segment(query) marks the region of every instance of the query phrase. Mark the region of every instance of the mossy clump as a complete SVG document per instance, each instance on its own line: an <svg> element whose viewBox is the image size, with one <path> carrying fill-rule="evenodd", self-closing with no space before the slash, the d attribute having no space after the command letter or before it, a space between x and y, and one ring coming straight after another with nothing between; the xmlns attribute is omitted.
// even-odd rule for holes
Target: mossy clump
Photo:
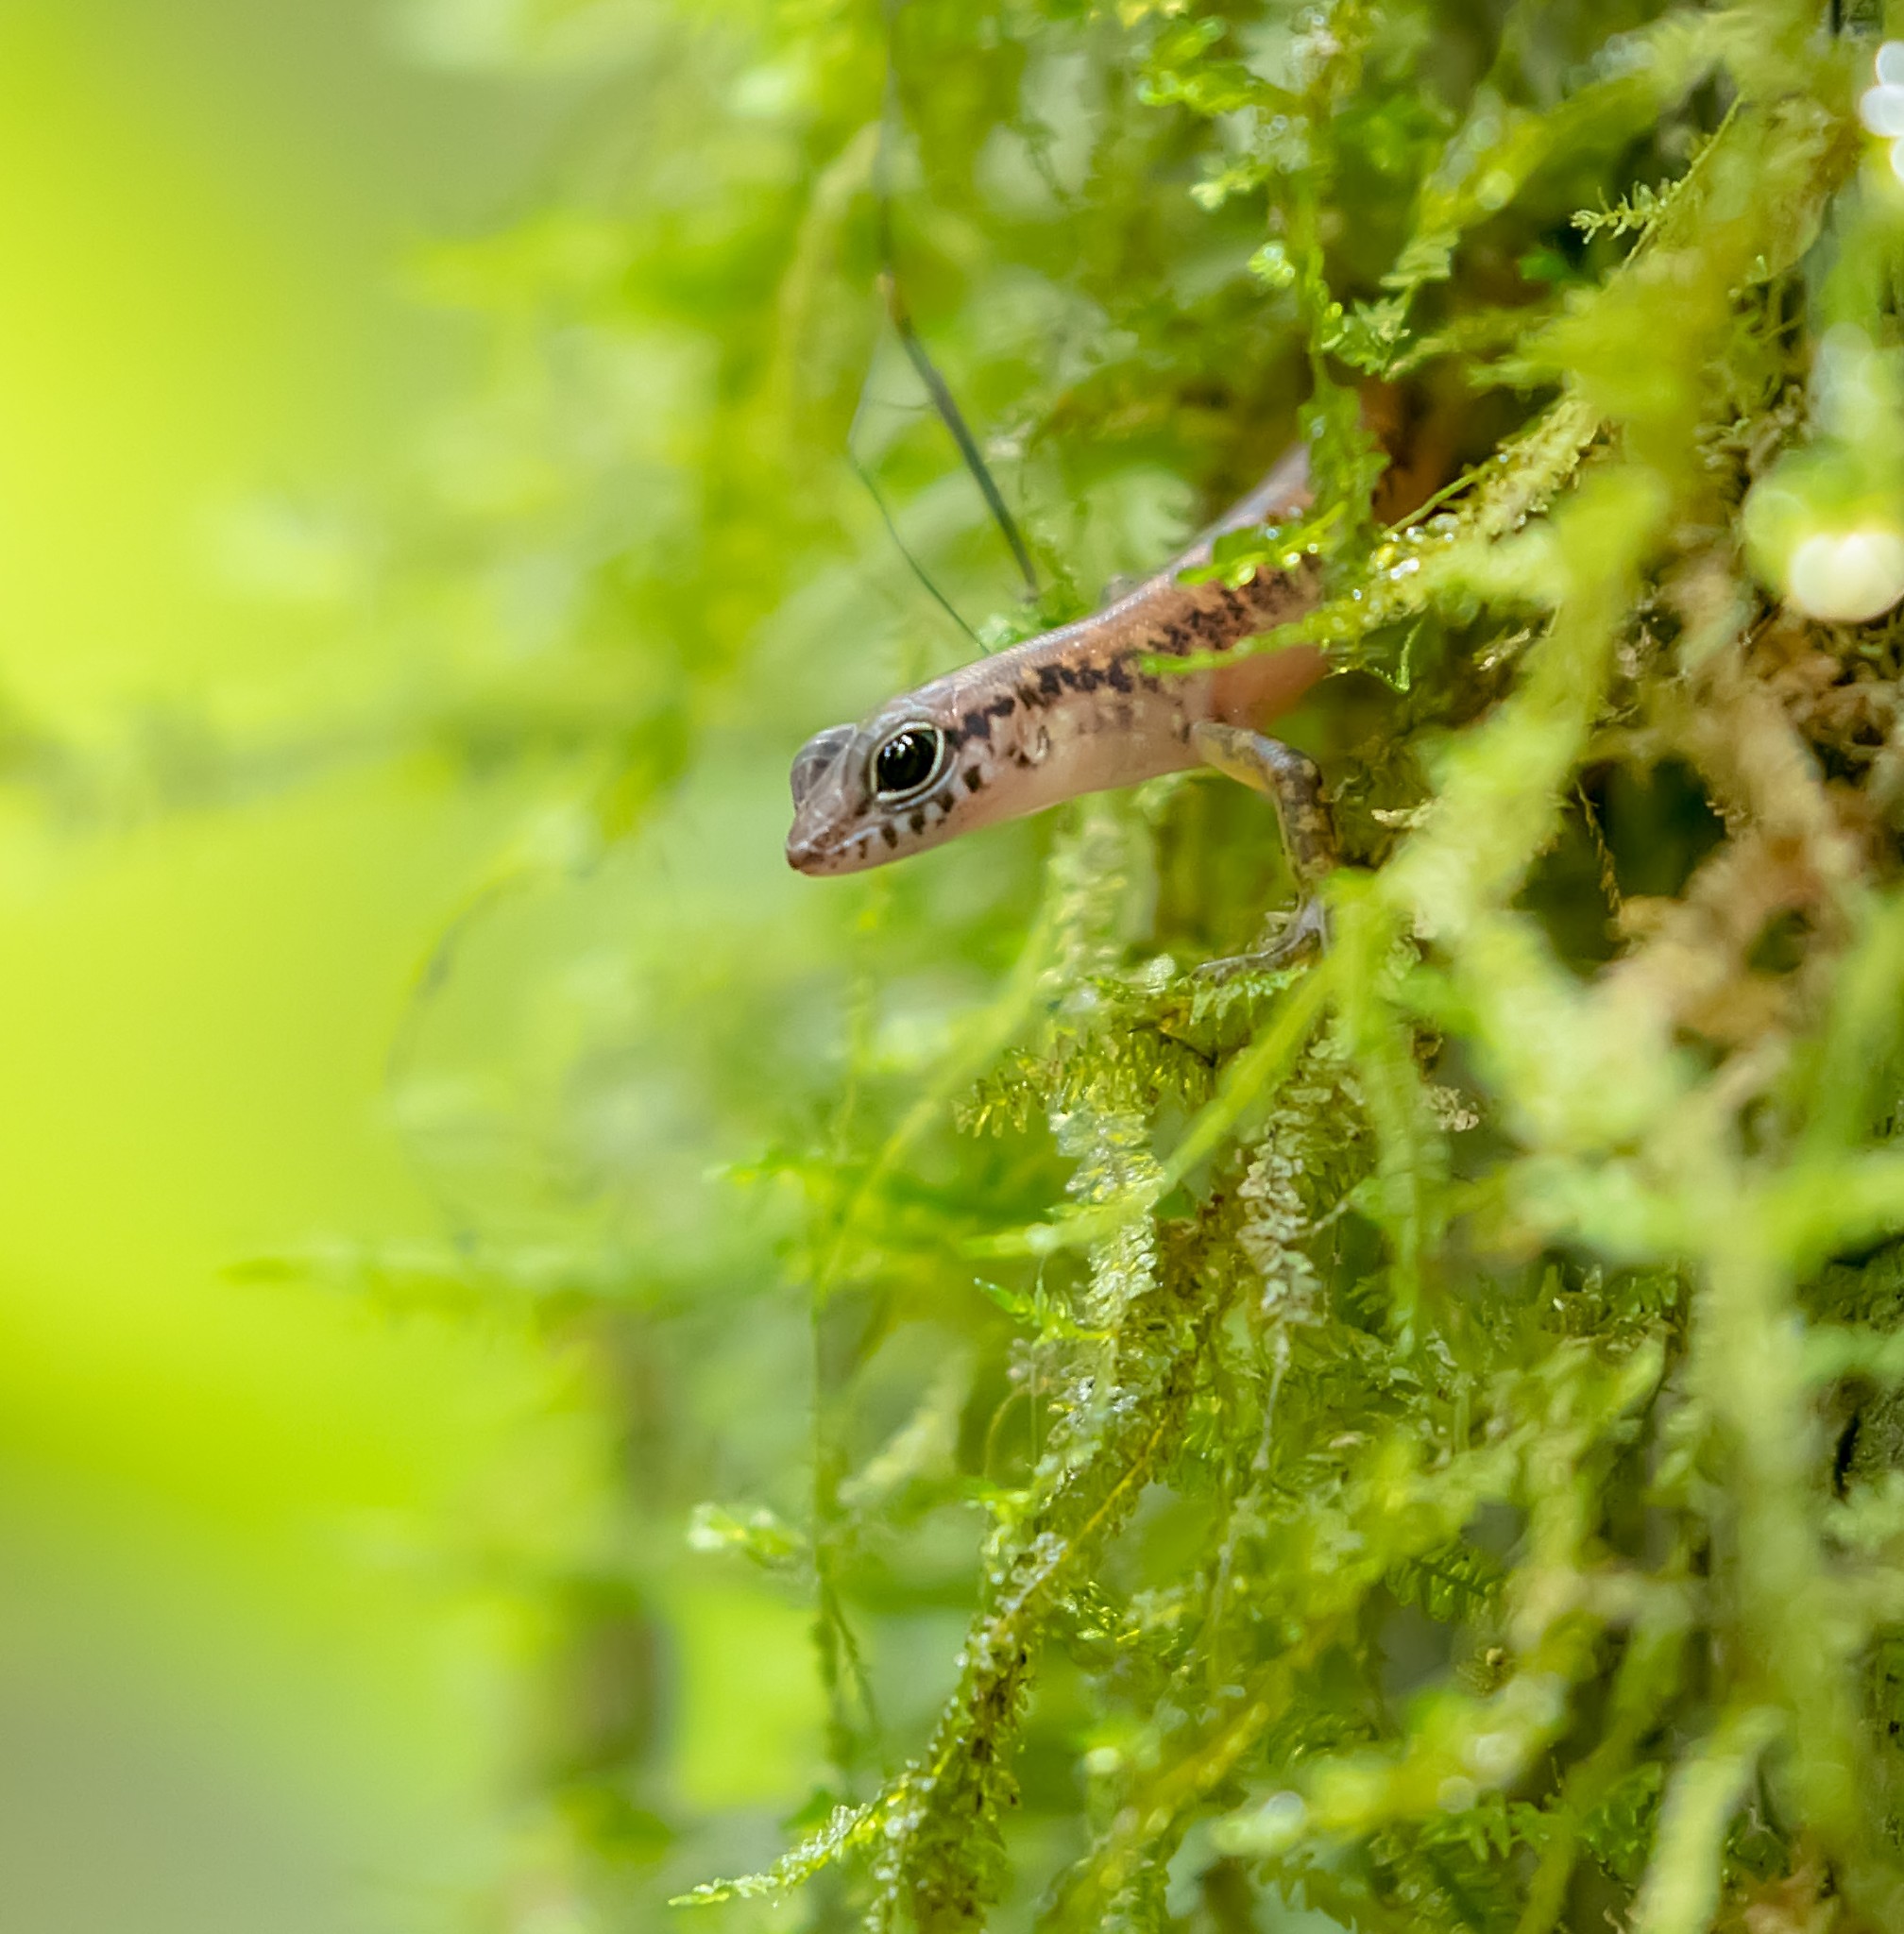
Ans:
<svg viewBox="0 0 1904 1934"><path fill-rule="evenodd" d="M1334 879L1327 957L1267 979L1197 980L1196 960L1242 945L1269 879L1264 820L1198 779L1080 805L1050 840L862 886L826 942L687 1008L735 1047L722 1131L774 1142L745 1179L784 1205L782 1281L812 1312L810 1489L762 1461L699 1542L746 1554L812 1603L828 1708L824 1771L771 1873L688 1890L694 1839L658 1773L646 1790L680 1836L669 1875L722 1926L763 1926L790 1888L809 1926L1249 1929L1308 1908L1352 1930L1886 1930L1904 1926L1904 1223L1901 654L1904 651L1904 188L1858 104L1878 80L1878 21L1809 3L1474 8L1450 1L914 5L887 11L788 7L708 26L751 81L724 93L682 29L727 172L659 193L632 162L595 270L531 269L570 331L711 331L719 346L676 447L701 486L702 536L675 552L587 562L569 643L579 656L629 614L680 653L670 674L619 686L601 824L617 834L692 756L789 753L824 717L787 715L806 677L845 693L841 628L887 539L836 459L850 432L953 601L1009 602L1012 575L928 412L889 420L860 388L905 375L869 290L891 271L1008 485L1049 588L994 630L1024 630L1088 604L1092 568L1221 501L1295 433L1312 448L1329 598L1315 624L1343 670L1308 720L1355 864ZM1364 425L1375 393L1450 486L1404 528L1382 522L1384 455ZM682 1266L665 1298L736 1280L728 1252ZM842 557L830 591L796 565L802 542ZM1197 480L1200 505L1154 495L1158 472ZM626 1281L589 1319L628 1323Z"/></svg>

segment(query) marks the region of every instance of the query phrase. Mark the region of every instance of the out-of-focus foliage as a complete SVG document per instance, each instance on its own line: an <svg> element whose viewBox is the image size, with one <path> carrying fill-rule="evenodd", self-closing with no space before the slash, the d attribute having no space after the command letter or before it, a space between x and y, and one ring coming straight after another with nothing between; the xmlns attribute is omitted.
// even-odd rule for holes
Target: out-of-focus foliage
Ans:
<svg viewBox="0 0 1904 1934"><path fill-rule="evenodd" d="M426 56L564 91L561 149L512 223L419 252L416 291L481 321L487 371L328 595L383 648L352 704L296 715L306 753L421 752L520 812L519 833L446 927L394 1044L392 1082L438 1217L401 1244L351 1231L277 1266L445 1329L520 1334L586 1371L620 1441L615 1535L586 1512L498 1563L556 1637L542 1671L506 1926L646 1929L680 1896L707 1927L1571 1929L1883 1930L1904 1923L1898 1087L1904 512L1896 476L1904 191L1868 93L1886 24L1870 6L978 1L415 0L405 31ZM1300 973L1212 985L1188 969L1245 944L1278 879L1261 807L1202 777L1168 781L850 883L790 880L778 859L788 755L808 733L976 649L920 583L883 520L987 644L1078 611L1250 481L1297 434L1314 450L1337 679L1299 727L1327 770L1351 853L1327 958ZM891 328L886 273L978 432L1046 585L1035 609ZM1383 529L1360 394L1377 388L1444 497L1407 531ZM23 731L24 778L69 769Z"/></svg>
<svg viewBox="0 0 1904 1934"><path fill-rule="evenodd" d="M410 144L426 126L451 161L455 89L379 62L361 15L193 0L160 8L29 0L0 9L0 698L8 784L0 795L0 1924L37 1934L332 1934L466 1926L505 1891L518 1823L518 1728L555 1620L542 1581L606 1544L614 1511L591 1371L504 1312L391 1321L312 1284L230 1281L231 1262L322 1225L402 1232L430 1211L372 1112L408 966L453 905L453 882L495 839L499 814L410 766L293 789L279 725L314 743L333 738L345 692L326 671L346 649L322 544L304 545L300 591L273 609L220 596L216 579L260 528L302 529L260 497L395 479L391 399L414 427L453 373L455 336L379 295L390 249L426 219L488 200L479 177L509 121L467 130L451 190L424 192ZM412 348L445 367L434 390L418 384ZM188 812L237 791L245 812ZM220 747L246 749L242 790ZM392 129L395 93L417 124Z"/></svg>
<svg viewBox="0 0 1904 1934"><path fill-rule="evenodd" d="M1385 4L488 5L431 0L411 20L435 58L586 76L571 155L520 221L425 256L422 288L489 317L494 377L440 449L435 496L388 587L427 663L431 730L472 769L546 774L552 803L456 932L406 1049L414 1132L462 1229L461 1248L332 1261L384 1295L530 1298L617 1370L636 1530L622 1568L573 1591L574 1688L552 1724L550 1885L602 1926L644 1925L676 1893L716 1926L1457 1929L1890 1928L1904 1916L1896 1324L1899 745L1898 177L1858 114L1885 24L1857 7ZM1252 478L1293 434L1313 448L1339 679L1302 727L1329 773L1356 868L1334 882L1334 947L1306 971L1213 987L1187 969L1246 942L1273 871L1261 814L1201 779L1171 781L848 885L776 879L781 776L796 744L974 648L918 584L847 456L875 479L905 546L988 643L1076 611ZM886 320L885 272L974 424L1047 585L1035 610ZM1378 382L1447 496L1406 531L1381 529L1360 393Z"/></svg>

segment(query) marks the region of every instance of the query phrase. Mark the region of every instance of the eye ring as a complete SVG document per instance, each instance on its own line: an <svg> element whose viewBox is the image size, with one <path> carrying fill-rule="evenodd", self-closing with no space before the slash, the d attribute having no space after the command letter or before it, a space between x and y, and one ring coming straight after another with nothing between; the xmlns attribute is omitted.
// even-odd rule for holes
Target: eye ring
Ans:
<svg viewBox="0 0 1904 1934"><path fill-rule="evenodd" d="M869 788L882 803L902 803L927 790L942 777L947 762L949 747L946 736L938 726L923 722L904 725L888 736L874 752L869 766Z"/></svg>

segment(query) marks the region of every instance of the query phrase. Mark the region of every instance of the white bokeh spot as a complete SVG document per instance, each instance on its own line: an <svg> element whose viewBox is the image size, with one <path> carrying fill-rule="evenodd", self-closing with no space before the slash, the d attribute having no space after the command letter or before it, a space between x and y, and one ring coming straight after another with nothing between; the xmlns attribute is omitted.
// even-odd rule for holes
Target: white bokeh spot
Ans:
<svg viewBox="0 0 1904 1934"><path fill-rule="evenodd" d="M1870 132L1891 143L1890 159L1895 173L1904 181L1904 42L1885 42L1877 52L1875 62L1876 83L1862 94L1859 105L1860 118Z"/></svg>
<svg viewBox="0 0 1904 1934"><path fill-rule="evenodd" d="M1795 546L1788 565L1789 602L1810 617L1824 621L1860 623L1878 619L1904 598L1904 537L1895 529L1879 526L1841 533L1814 533Z"/></svg>

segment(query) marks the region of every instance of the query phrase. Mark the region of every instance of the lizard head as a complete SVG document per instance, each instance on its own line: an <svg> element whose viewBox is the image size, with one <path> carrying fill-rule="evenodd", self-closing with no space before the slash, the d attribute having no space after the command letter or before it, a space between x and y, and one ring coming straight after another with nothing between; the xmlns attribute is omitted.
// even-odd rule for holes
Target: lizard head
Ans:
<svg viewBox="0 0 1904 1934"><path fill-rule="evenodd" d="M860 725L837 725L818 734L799 751L790 772L795 819L786 845L789 864L805 874L858 872L935 845L994 815L981 810L990 741L974 743L954 716L939 717L929 688L892 702Z"/></svg>

